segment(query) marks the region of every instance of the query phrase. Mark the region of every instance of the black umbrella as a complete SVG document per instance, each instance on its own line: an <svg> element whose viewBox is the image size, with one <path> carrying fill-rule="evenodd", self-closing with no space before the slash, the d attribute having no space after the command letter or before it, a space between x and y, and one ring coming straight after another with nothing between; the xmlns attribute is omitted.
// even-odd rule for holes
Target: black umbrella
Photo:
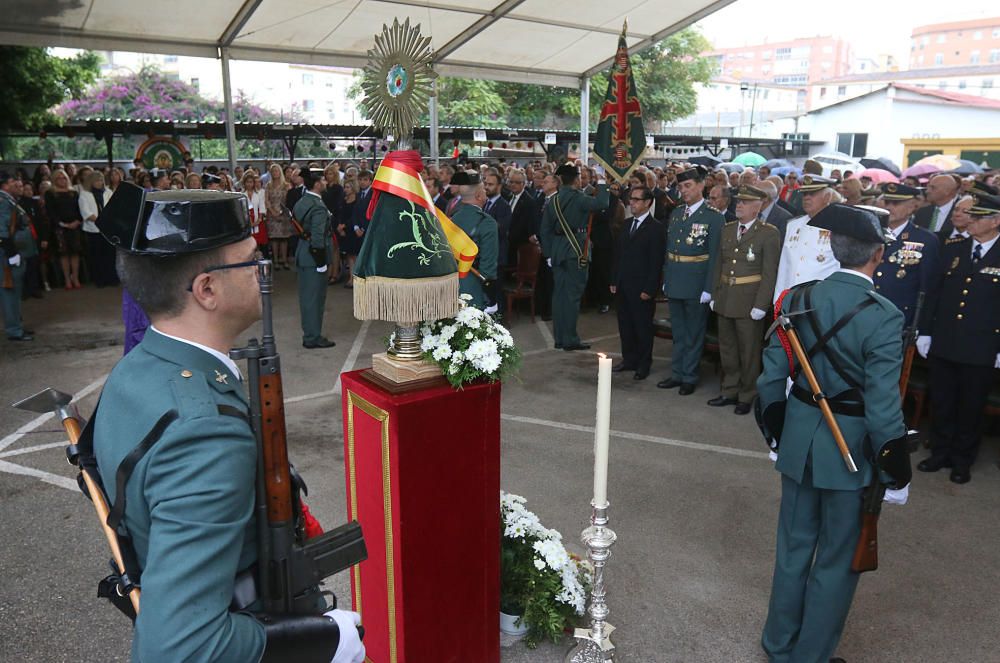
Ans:
<svg viewBox="0 0 1000 663"><path fill-rule="evenodd" d="M794 167L793 163L786 159L771 159L762 165L767 167L772 170L776 168L783 168Z"/></svg>
<svg viewBox="0 0 1000 663"><path fill-rule="evenodd" d="M703 155L690 158L688 161L693 164L705 166L706 168L713 169L717 167L722 161L721 159L708 155Z"/></svg>
<svg viewBox="0 0 1000 663"><path fill-rule="evenodd" d="M897 177L901 177L902 172L898 165L890 159L885 157L875 158L866 158L868 157L860 159L860 163L867 168L874 168L888 171Z"/></svg>
<svg viewBox="0 0 1000 663"><path fill-rule="evenodd" d="M948 172L952 174L963 175L973 175L982 173L985 171L981 166L970 160L960 158L961 166Z"/></svg>

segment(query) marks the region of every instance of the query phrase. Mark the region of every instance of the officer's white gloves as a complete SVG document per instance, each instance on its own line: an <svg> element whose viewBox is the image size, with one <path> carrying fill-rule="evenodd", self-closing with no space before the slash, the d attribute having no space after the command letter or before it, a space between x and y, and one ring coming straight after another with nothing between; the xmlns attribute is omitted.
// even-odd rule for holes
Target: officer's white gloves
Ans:
<svg viewBox="0 0 1000 663"><path fill-rule="evenodd" d="M492 305L487 307L484 311L485 313L490 314L494 314L498 312L498 304L494 304Z"/></svg>
<svg viewBox="0 0 1000 663"><path fill-rule="evenodd" d="M916 348L921 357L927 358L931 346L932 336L919 336L916 341Z"/></svg>
<svg viewBox="0 0 1000 663"><path fill-rule="evenodd" d="M887 489L884 498L884 502L895 505L904 505L907 503L909 490L909 483L901 489L897 490Z"/></svg>
<svg viewBox="0 0 1000 663"><path fill-rule="evenodd" d="M324 613L326 617L332 618L337 624L340 632L339 643L331 663L363 663L366 655L365 648L361 641L357 628L360 623L360 614L355 612L337 609Z"/></svg>
<svg viewBox="0 0 1000 663"><path fill-rule="evenodd" d="M328 269L328 265L324 265L324 266L316 268L316 272L319 273L326 273Z"/></svg>
<svg viewBox="0 0 1000 663"><path fill-rule="evenodd" d="M700 297L700 303L705 304L709 303L712 299L711 294L703 291Z"/></svg>
<svg viewBox="0 0 1000 663"><path fill-rule="evenodd" d="M712 301L709 301L709 306L710 310L714 311L714 308L715 304L714 300L710 300Z"/></svg>
<svg viewBox="0 0 1000 663"><path fill-rule="evenodd" d="M750 316L752 320L757 321L761 320L765 317L766 313L765 311L755 307L750 310Z"/></svg>
<svg viewBox="0 0 1000 663"><path fill-rule="evenodd" d="M602 185L606 184L606 180L602 177L599 177L597 180L597 184Z"/></svg>
<svg viewBox="0 0 1000 663"><path fill-rule="evenodd" d="M552 259L550 258L546 258L546 262L547 266L551 268L552 266Z"/></svg>
<svg viewBox="0 0 1000 663"><path fill-rule="evenodd" d="M18 267L21 263L21 258L20 254L18 254L7 259L10 266Z"/></svg>
<svg viewBox="0 0 1000 663"><path fill-rule="evenodd" d="M998 353L996 358L995 367L996 368L1000 369L1000 353Z"/></svg>
<svg viewBox="0 0 1000 663"><path fill-rule="evenodd" d="M773 462L777 461L778 457L777 453L773 450L770 450L768 454L769 459Z"/></svg>

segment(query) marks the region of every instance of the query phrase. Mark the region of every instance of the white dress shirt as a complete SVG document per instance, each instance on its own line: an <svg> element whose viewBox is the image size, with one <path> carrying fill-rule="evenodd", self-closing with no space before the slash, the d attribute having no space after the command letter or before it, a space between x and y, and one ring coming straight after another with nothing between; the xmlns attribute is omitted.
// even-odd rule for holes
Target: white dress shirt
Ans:
<svg viewBox="0 0 1000 663"><path fill-rule="evenodd" d="M227 355L222 353L215 349L187 339L167 334L157 329L151 324L149 329L170 339L190 345L206 352L218 359L228 368L238 380L242 381L242 376L240 370L232 359Z"/></svg>

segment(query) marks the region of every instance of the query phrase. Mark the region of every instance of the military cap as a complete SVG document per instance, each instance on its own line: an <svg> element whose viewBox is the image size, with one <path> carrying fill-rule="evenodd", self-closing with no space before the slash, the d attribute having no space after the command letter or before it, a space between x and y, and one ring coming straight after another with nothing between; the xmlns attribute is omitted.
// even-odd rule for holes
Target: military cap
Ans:
<svg viewBox="0 0 1000 663"><path fill-rule="evenodd" d="M888 210L883 208L869 205L863 205L859 204L854 206L855 208L865 210L875 215L878 219L882 228L884 229L888 227L888 225L890 214Z"/></svg>
<svg viewBox="0 0 1000 663"><path fill-rule="evenodd" d="M208 172L202 173L202 185L206 187L211 184L221 184L221 178L215 174Z"/></svg>
<svg viewBox="0 0 1000 663"><path fill-rule="evenodd" d="M868 188L861 191L861 200L873 200L878 197L881 193L880 189L875 185L873 185ZM880 207L875 209L881 209Z"/></svg>
<svg viewBox="0 0 1000 663"><path fill-rule="evenodd" d="M915 198L919 196L923 193L923 189L916 187L900 183L895 183L889 182L882 185L882 191L883 195L886 200L907 200Z"/></svg>
<svg viewBox="0 0 1000 663"><path fill-rule="evenodd" d="M827 206L807 223L811 226L828 230L832 233L844 235L866 242L885 242L885 235L876 213L857 207L836 203Z"/></svg>
<svg viewBox="0 0 1000 663"><path fill-rule="evenodd" d="M579 176L580 172L576 166L572 164L565 164L558 167L554 174L558 177L563 177L568 175Z"/></svg>
<svg viewBox="0 0 1000 663"><path fill-rule="evenodd" d="M769 197L766 192L756 187L748 185L740 185L735 193L734 197L739 200L767 200Z"/></svg>
<svg viewBox="0 0 1000 663"><path fill-rule="evenodd" d="M1000 195L1000 191L996 188L979 181L974 181L968 193L971 194L985 194L991 196L995 196ZM2 177L0 177L0 181L2 181Z"/></svg>
<svg viewBox="0 0 1000 663"><path fill-rule="evenodd" d="M826 188L831 187L837 184L836 180L812 174L806 174L800 181L800 190L804 193L810 193L819 191Z"/></svg>
<svg viewBox="0 0 1000 663"><path fill-rule="evenodd" d="M707 169L700 165L696 165L683 171L676 175L676 179L678 183L688 180L703 181L707 173Z"/></svg>
<svg viewBox="0 0 1000 663"><path fill-rule="evenodd" d="M153 168L148 171L150 176L153 181L162 177L168 176L168 171L164 169L157 168Z"/></svg>
<svg viewBox="0 0 1000 663"><path fill-rule="evenodd" d="M480 177L477 173L460 170L453 175L450 182L453 185L478 185L481 181Z"/></svg>
<svg viewBox="0 0 1000 663"><path fill-rule="evenodd" d="M970 216L983 217L996 215L1000 214L1000 196L995 196L983 193L976 192L971 195L973 203L967 212Z"/></svg>
<svg viewBox="0 0 1000 663"><path fill-rule="evenodd" d="M115 191L96 221L98 228L106 240L114 246L134 255L168 256L190 253L212 249L243 240L251 234L247 197L239 193L205 190L173 190L148 192L130 183L123 182Z"/></svg>

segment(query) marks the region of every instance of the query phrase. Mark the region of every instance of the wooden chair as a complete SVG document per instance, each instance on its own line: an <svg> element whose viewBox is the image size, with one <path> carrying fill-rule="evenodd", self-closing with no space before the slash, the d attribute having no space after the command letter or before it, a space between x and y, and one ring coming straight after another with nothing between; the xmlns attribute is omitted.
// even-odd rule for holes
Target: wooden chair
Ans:
<svg viewBox="0 0 1000 663"><path fill-rule="evenodd" d="M514 315L513 303L517 300L527 299L530 304L531 321L535 322L535 300L534 296L538 269L541 258L541 249L536 243L527 242L518 247L517 256L517 264L514 271L515 287L511 288L505 288L506 300L506 309L510 315Z"/></svg>

